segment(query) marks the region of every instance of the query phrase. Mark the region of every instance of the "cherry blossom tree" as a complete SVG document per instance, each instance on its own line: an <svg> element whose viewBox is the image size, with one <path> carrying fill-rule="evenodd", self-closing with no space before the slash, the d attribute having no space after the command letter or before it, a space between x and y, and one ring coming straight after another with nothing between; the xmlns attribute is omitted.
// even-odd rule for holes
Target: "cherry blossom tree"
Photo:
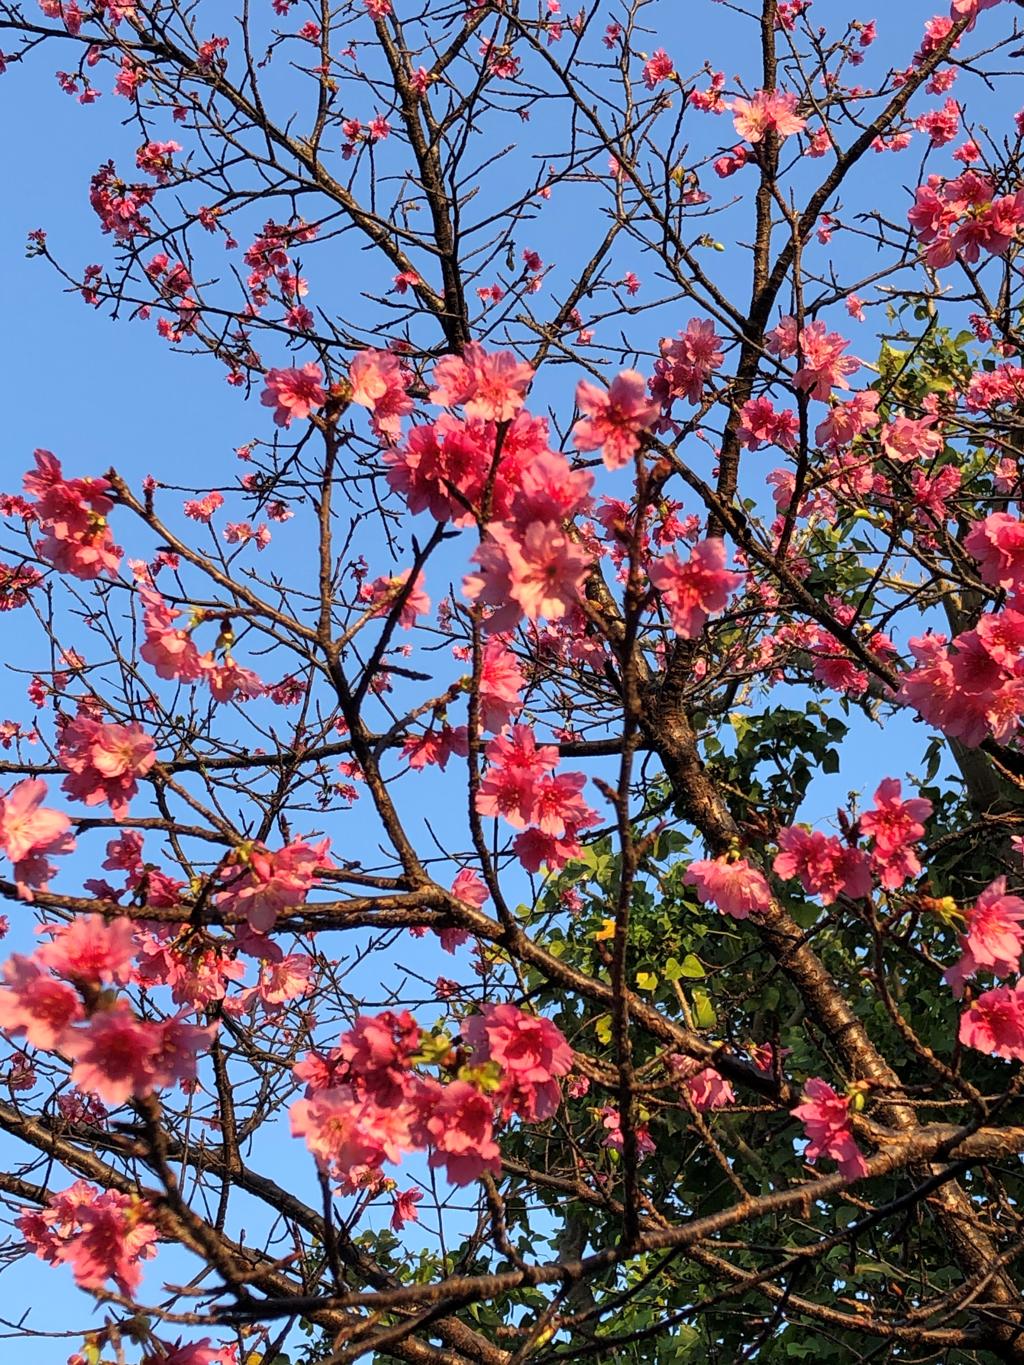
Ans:
<svg viewBox="0 0 1024 1365"><path fill-rule="evenodd" d="M5 1275L62 1287L62 1321L13 1293L4 1331L75 1365L268 1365L365 1360L474 1365L543 1361L1024 1360L1024 745L1024 254L1019 5L989 0L854 16L825 0L598 0L571 14L556 0L0 0L1 69L96 121L88 243L33 224L28 247L41 283L166 344L165 395L228 381L241 444L223 453L195 430L195 466L150 440L92 466L74 449L8 451L0 510L0 601L13 642L0 736L0 891L8 903L0 994Z"/></svg>

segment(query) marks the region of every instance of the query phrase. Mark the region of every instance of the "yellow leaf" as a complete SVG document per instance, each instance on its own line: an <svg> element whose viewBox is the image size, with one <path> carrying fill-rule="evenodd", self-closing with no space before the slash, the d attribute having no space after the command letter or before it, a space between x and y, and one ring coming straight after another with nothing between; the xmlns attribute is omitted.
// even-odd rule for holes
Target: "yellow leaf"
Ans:
<svg viewBox="0 0 1024 1365"><path fill-rule="evenodd" d="M595 942L614 938L615 932L615 920L611 918L607 918L602 921L602 926L594 935Z"/></svg>

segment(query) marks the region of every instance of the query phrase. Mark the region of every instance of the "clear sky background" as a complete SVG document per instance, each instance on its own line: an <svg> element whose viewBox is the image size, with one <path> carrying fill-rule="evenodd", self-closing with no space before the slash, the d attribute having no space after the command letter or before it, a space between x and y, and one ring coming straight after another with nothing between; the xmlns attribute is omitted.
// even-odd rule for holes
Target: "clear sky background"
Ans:
<svg viewBox="0 0 1024 1365"><path fill-rule="evenodd" d="M207 359L173 355L150 323L115 321L66 291L45 262L24 260L26 235L36 227L46 228L54 254L72 269L109 260L111 248L87 202L90 175L110 155L128 167L139 140L137 129L120 125L129 106L108 93L89 108L61 93L53 73L58 58L46 51L0 78L0 112L7 130L0 153L4 205L0 219L0 277L5 308L2 354L6 400L0 487L15 491L37 445L54 450L73 474L100 473L112 463L135 484L148 471L175 483L209 486L244 472L232 453L239 444L271 430L267 411L225 383L222 369ZM697 71L704 59L755 86L750 26L728 8L697 0L667 0L649 7L650 49L666 47L681 71ZM872 791L882 776L901 776L916 763L926 733L905 714L877 728L859 720L838 774L817 781L806 816L824 819L851 789ZM89 1300L74 1291L69 1271L51 1269L30 1258L4 1271L5 1318L30 1310L29 1324L50 1330L95 1322ZM580 260L580 243L601 226L587 220L585 191L559 190L518 245L535 247L557 269L554 278L563 288ZM368 317L359 287L385 292L391 270L343 245L317 280L317 302L347 317ZM870 155L842 195L851 212L876 207L905 213L907 188L915 183L921 149L899 157ZM858 17L878 20L878 40L862 70L865 85L889 64L907 64L927 18L943 6L902 0ZM739 302L749 297L748 257L727 234L749 237L747 203L709 226L728 248L714 263L719 279ZM303 1149L278 1133L264 1142L266 1170L308 1187L312 1166ZM0 1334L0 1357L28 1365L60 1365L77 1343L42 1338L5 1346ZM995 100L964 80L951 93L975 100L994 132L1009 125L1017 104L1004 88ZM522 126L518 163L524 166L546 139L554 149L560 129L541 105L533 122ZM275 529L277 564L308 568L308 539L293 524ZM24 675L0 672L0 718L28 720ZM457 811L446 813L444 780L419 780L420 815L457 828ZM848 234L838 234L831 248L813 248L820 261L830 251L841 254L844 276L873 264L867 249ZM324 825L342 856L360 845L359 812L326 816ZM428 947L416 946L417 969L471 979L467 958L455 963ZM678 314L635 326L646 347L683 326L697 310L684 304ZM6 664L28 663L18 615L0 618ZM568 417L576 374L559 369L542 394ZM877 352L874 321L859 328L843 317L853 351L870 360ZM843 0L814 0L813 17L831 28L851 15ZM178 1274L178 1259L163 1251L144 1293ZM12 905L12 947L23 946L27 911ZM722 118L707 133L725 148L735 141L730 118ZM652 264L638 258L623 264L649 280ZM798 180L818 178L822 161L801 166ZM1006 15L982 16L981 26L1003 29ZM609 324L595 339L614 346L617 330ZM232 0L217 0L216 14L234 13ZM709 173L705 184L717 197L725 192ZM751 182L737 176L728 186L746 192ZM871 373L862 370L854 384L868 385ZM746 456L749 469L770 455ZM377 574L391 568L384 562L370 564ZM446 585L430 583L435 601ZM454 550L444 569L456 573ZM0 1161L15 1154L0 1144ZM918 109L942 102L927 96ZM154 135L174 137L170 126Z"/></svg>

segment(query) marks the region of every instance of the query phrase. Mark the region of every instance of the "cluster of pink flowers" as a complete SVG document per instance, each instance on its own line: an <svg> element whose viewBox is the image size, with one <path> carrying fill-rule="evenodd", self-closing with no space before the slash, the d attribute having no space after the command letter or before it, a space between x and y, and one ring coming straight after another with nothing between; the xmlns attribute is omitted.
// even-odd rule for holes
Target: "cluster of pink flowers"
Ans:
<svg viewBox="0 0 1024 1365"><path fill-rule="evenodd" d="M1006 877L1001 877L993 881L978 898L967 914L964 933L960 937L961 959L944 973L943 980L952 986L955 996L963 995L964 984L982 970L990 973L998 979L1019 972L1021 954L1024 950L1024 899L1006 893Z"/></svg>
<svg viewBox="0 0 1024 1365"><path fill-rule="evenodd" d="M215 1346L211 1344L210 1339L205 1337L194 1343L182 1343L180 1338L174 1343L161 1342L158 1350L143 1357L141 1365L238 1365L238 1347L234 1344ZM79 1365L72 1357L67 1365ZM85 1365L84 1357L81 1365Z"/></svg>
<svg viewBox="0 0 1024 1365"><path fill-rule="evenodd" d="M659 414L659 405L648 398L646 381L636 370L624 370L616 376L606 391L586 381L579 381L576 391L576 406L586 415L573 427L572 438L577 449L583 451L602 449L605 466L611 471L627 464L640 446L642 432L653 425Z"/></svg>
<svg viewBox="0 0 1024 1365"><path fill-rule="evenodd" d="M491 635L484 645L478 694L479 723L482 729L497 733L520 713L524 704L521 694L526 682L523 671L515 655L499 635Z"/></svg>
<svg viewBox="0 0 1024 1365"><path fill-rule="evenodd" d="M186 1088L196 1081L198 1057L208 1048L219 1025L201 1026L184 1022L180 1015L159 1022L140 1020L126 1000L120 999L108 1008L97 1010L82 1024L68 1028L58 1044L73 1060L72 1081L82 1089L96 1094L107 1104L118 1105L179 1083Z"/></svg>
<svg viewBox="0 0 1024 1365"><path fill-rule="evenodd" d="M506 520L490 522L486 536L471 558L479 569L463 578L463 591L473 602L495 608L485 621L488 632L510 631L524 615L530 620L560 621L579 600L593 557L565 527L565 523L588 504L592 477L587 471L573 471L564 456L548 451L524 468Z"/></svg>
<svg viewBox="0 0 1024 1365"><path fill-rule="evenodd" d="M12 565L0 562L0 612L14 610L26 605L29 600L29 593L42 582L42 574L30 565Z"/></svg>
<svg viewBox="0 0 1024 1365"><path fill-rule="evenodd" d="M645 86L650 90L654 90L661 83L672 78L675 73L673 60L664 49L658 48L645 62L642 70Z"/></svg>
<svg viewBox="0 0 1024 1365"><path fill-rule="evenodd" d="M672 1054L667 1059L673 1074L685 1082L690 1103L701 1114L727 1107L735 1102L736 1096L731 1084L715 1067L703 1066L695 1059L678 1054Z"/></svg>
<svg viewBox="0 0 1024 1365"><path fill-rule="evenodd" d="M112 160L101 165L90 181L89 203L99 219L103 232L112 234L122 241L139 237L149 237L152 222L142 211L152 203L156 192L155 187L142 184L127 185L119 176Z"/></svg>
<svg viewBox="0 0 1024 1365"><path fill-rule="evenodd" d="M491 1093L502 1118L507 1120L516 1114L531 1123L553 1117L561 1098L558 1080L570 1071L573 1060L573 1051L556 1025L547 1018L530 1014L511 1004L485 1005L481 1012L468 1017L462 1028L463 1039L472 1049L472 1065L496 1065L500 1072L497 1088Z"/></svg>
<svg viewBox="0 0 1024 1365"><path fill-rule="evenodd" d="M390 351L368 350L357 354L350 364L351 401L368 409L371 414L371 427L374 433L389 444L397 442L401 433L401 419L413 412L415 405L407 390L413 379L412 373L396 354Z"/></svg>
<svg viewBox="0 0 1024 1365"><path fill-rule="evenodd" d="M597 816L581 797L586 778L580 772L554 774L560 757L556 745L537 745L533 730L527 725L514 725L507 735L497 735L486 747L487 766L477 794L476 807L479 814L503 818L515 828L523 831L514 841L514 849L527 870L537 871L542 862L555 870L580 853L579 833L596 823Z"/></svg>
<svg viewBox="0 0 1024 1365"><path fill-rule="evenodd" d="M379 617L387 616L405 589L411 570L406 570L396 575L383 576L361 586L359 593L360 600L374 607L373 615ZM398 616L398 625L405 629L414 628L418 616L428 614L431 606L430 599L423 589L424 575L420 570L412 587L406 594Z"/></svg>
<svg viewBox="0 0 1024 1365"><path fill-rule="evenodd" d="M550 454L547 420L533 416L524 409L507 425L498 457L497 424L479 419L462 419L446 412L434 422L411 427L402 448L385 450L389 485L403 497L412 513L427 511L439 522L451 521L456 527L474 524L481 513L485 491L490 490L490 515L501 522L509 515L523 472L535 459Z"/></svg>
<svg viewBox="0 0 1024 1365"><path fill-rule="evenodd" d="M50 856L70 853L75 848L75 841L68 831L72 822L66 814L43 806L48 788L43 780L30 778L15 784L6 795L0 795L0 849L13 865L15 881L22 896L31 900L31 888L45 888L56 870L49 860Z"/></svg>
<svg viewBox="0 0 1024 1365"><path fill-rule="evenodd" d="M902 678L900 697L946 735L959 738L968 746L977 746L990 734L1003 743L1017 734L1024 711L1024 614L1017 609L1024 589L1024 523L1006 513L996 512L976 524L965 539L965 547L977 560L982 581L1009 594L1010 605L980 617L975 627L956 636L951 643L940 633L912 639L909 644L917 665Z"/></svg>
<svg viewBox="0 0 1024 1365"><path fill-rule="evenodd" d="M307 1084L306 1096L291 1106L292 1135L304 1137L319 1164L341 1182L342 1190L381 1187L384 1163L398 1164L406 1153L428 1149L431 1169L444 1168L450 1182L460 1186L500 1169L500 1152L494 1137L495 1123L517 1114L532 1122L553 1115L561 1099L557 1080L571 1068L573 1053L555 1025L511 1005L489 1006L463 1023L463 1038L473 1050L471 1065L445 1084L413 1070L421 1042L420 1030L408 1012L361 1016L328 1057L313 1053L295 1068L296 1077Z"/></svg>
<svg viewBox="0 0 1024 1365"><path fill-rule="evenodd" d="M796 414L791 410L776 411L772 402L766 395L745 402L740 413L740 424L737 430L737 437L741 444L752 451L756 451L766 444L774 444L787 451L794 450L799 432L799 422Z"/></svg>
<svg viewBox="0 0 1024 1365"><path fill-rule="evenodd" d="M420 734L409 734L403 743L402 752L407 759L412 770L417 771L429 765L437 765L443 772L453 754L464 758L468 753L468 726L451 727L445 723Z"/></svg>
<svg viewBox="0 0 1024 1365"><path fill-rule="evenodd" d="M797 113L798 99L796 95L775 90L758 90L751 99L735 99L728 107L732 110L736 134L753 145L761 142L767 132L774 132L780 140L800 132L806 127L806 119Z"/></svg>
<svg viewBox="0 0 1024 1365"><path fill-rule="evenodd" d="M1005 591L1013 596L1024 594L1024 523L1005 512L996 512L975 525L965 540L965 548L978 562L980 575L985 583Z"/></svg>
<svg viewBox="0 0 1024 1365"><path fill-rule="evenodd" d="M467 343L462 355L445 355L434 364L430 402L447 407L462 407L467 417L500 424L511 421L524 406L526 394L534 376L533 368L510 352L488 352L476 342Z"/></svg>
<svg viewBox="0 0 1024 1365"><path fill-rule="evenodd" d="M273 418L277 426L287 428L293 420L305 420L325 403L327 395L323 387L323 372L319 366L312 362L300 367L269 369L265 376L265 386L260 397L263 405L274 409Z"/></svg>
<svg viewBox="0 0 1024 1365"><path fill-rule="evenodd" d="M882 781L874 794L873 808L863 813L859 820L860 830L874 841L871 855L872 867L882 886L889 890L898 889L907 880L920 874L921 866L914 844L924 836L924 823L932 813L932 803L924 798L902 799L899 779L887 778Z"/></svg>
<svg viewBox="0 0 1024 1365"><path fill-rule="evenodd" d="M220 867L218 877L225 884L214 896L215 903L222 912L243 915L254 933L264 936L272 929L279 914L302 905L316 881L318 868L332 866L329 856L330 839L312 845L303 840L295 840L274 853L257 844L247 845L235 851Z"/></svg>
<svg viewBox="0 0 1024 1365"><path fill-rule="evenodd" d="M840 1174L851 1180L863 1178L869 1172L852 1132L849 1097L838 1095L832 1087L818 1077L806 1081L801 1104L790 1112L803 1123L809 1141L805 1153L806 1159L813 1163L824 1155L836 1161Z"/></svg>
<svg viewBox="0 0 1024 1365"><path fill-rule="evenodd" d="M704 904L713 903L720 912L739 920L746 919L752 913L762 913L770 908L772 900L771 890L763 874L745 858L730 858L726 856L711 860L699 860L691 863L684 874L683 883L696 887L699 900Z"/></svg>
<svg viewBox="0 0 1024 1365"><path fill-rule="evenodd" d="M199 622L194 618L188 630L173 624L183 614L170 607L159 593L150 586L144 585L140 589L143 606L144 640L139 652L142 659L153 667L159 677L186 683L201 680L209 687L215 701L231 701L237 697L248 698L261 696L266 690L265 684L250 670L237 663L226 646L220 660L212 650L201 654L192 639L191 627Z"/></svg>
<svg viewBox="0 0 1024 1365"><path fill-rule="evenodd" d="M134 926L128 919L109 922L94 914L52 931L54 937L28 957L15 953L4 966L0 998L0 1027L44 1050L59 1049L73 1060L72 1082L109 1104L119 1104L180 1082L188 1086L195 1080L198 1055L207 1048L218 1026L202 1027L185 1023L180 1015L161 1021L139 1020L126 1000L105 994L105 987L127 984L133 978Z"/></svg>
<svg viewBox="0 0 1024 1365"><path fill-rule="evenodd" d="M669 554L653 562L648 569L648 576L652 584L659 592L674 631L683 638L695 638L701 631L710 615L725 608L731 593L740 587L743 581L742 575L725 568L726 550L723 540L715 538L698 542L685 564L676 554Z"/></svg>
<svg viewBox="0 0 1024 1365"><path fill-rule="evenodd" d="M1024 680L1018 675L1024 636L1024 614L1008 611L983 616L975 629L954 637L952 653L946 636L937 634L911 639L909 643L917 665L902 678L900 697L943 733L973 748L991 735L1003 743L1017 734L1024 711Z"/></svg>
<svg viewBox="0 0 1024 1365"><path fill-rule="evenodd" d="M925 251L925 259L930 266L937 269L952 264L958 257L971 264L978 262L982 251L995 256L1005 255L1024 224L1024 191L997 196L993 182L985 176L973 170L968 170L952 181L933 174L916 192L915 203L908 213L908 219Z"/></svg>
<svg viewBox="0 0 1024 1365"><path fill-rule="evenodd" d="M127 815L130 801L138 793L137 779L149 772L155 762L155 742L138 724L124 725L102 723L83 707L73 719L66 719L58 731L58 758L68 772L61 787L70 797L92 806L106 801L116 819L122 819Z"/></svg>
<svg viewBox="0 0 1024 1365"><path fill-rule="evenodd" d="M799 331L799 350L801 362L793 378L795 386L819 401L828 401L833 388L850 389L846 377L861 368L861 362L855 358L842 355L850 341L835 332L829 332L825 323L819 320L811 323ZM781 356L786 354L787 347L780 346L777 353Z"/></svg>
<svg viewBox="0 0 1024 1365"><path fill-rule="evenodd" d="M824 906L832 905L841 894L856 900L869 895L872 887L870 866L865 853L833 836L799 826L780 829L777 839L780 850L773 861L773 869L778 876L788 879L798 877L806 894L820 896Z"/></svg>
<svg viewBox="0 0 1024 1365"><path fill-rule="evenodd" d="M877 408L881 395L875 390L870 389L856 393L846 402L833 400L826 417L815 428L815 439L818 444L835 450L848 445L878 424Z"/></svg>
<svg viewBox="0 0 1024 1365"><path fill-rule="evenodd" d="M598 1112L605 1135L600 1145L621 1155L624 1147L624 1140L621 1128L621 1117L619 1109L613 1106L604 1106ZM639 1121L634 1128L637 1158L640 1162L656 1151L656 1145L650 1135L648 1124Z"/></svg>
<svg viewBox="0 0 1024 1365"><path fill-rule="evenodd" d="M1024 1061L1024 980L1019 980L1016 985L995 987L979 995L960 1018L959 1039L965 1045L988 1054L1009 1060Z"/></svg>
<svg viewBox="0 0 1024 1365"><path fill-rule="evenodd" d="M122 550L115 545L106 519L113 505L109 495L110 483L104 478L64 478L60 462L51 452L37 449L34 453L36 468L24 476L25 493L37 500L28 506L44 535L37 547L39 554L61 572L86 580L116 573L122 557Z"/></svg>
<svg viewBox="0 0 1024 1365"><path fill-rule="evenodd" d="M1024 367L1013 364L1001 364L991 371L978 370L973 373L964 396L964 404L968 411L978 412L987 411L1000 405L1019 404L1024 396Z"/></svg>
<svg viewBox="0 0 1024 1365"><path fill-rule="evenodd" d="M68 1264L79 1287L88 1290L102 1290L111 1279L123 1295L131 1296L141 1283L141 1261L154 1255L159 1233L147 1204L136 1196L112 1190L102 1191L80 1179L68 1188L50 1196L45 1209L25 1212L15 1222L27 1245L42 1259L53 1265Z"/></svg>
<svg viewBox="0 0 1024 1365"><path fill-rule="evenodd" d="M700 403L704 388L711 376L723 363L722 339L715 332L714 324L707 320L691 319L686 328L676 339L663 338L659 343L660 357L654 367L654 376L650 383L651 394L667 412L676 398L682 398L695 405Z"/></svg>

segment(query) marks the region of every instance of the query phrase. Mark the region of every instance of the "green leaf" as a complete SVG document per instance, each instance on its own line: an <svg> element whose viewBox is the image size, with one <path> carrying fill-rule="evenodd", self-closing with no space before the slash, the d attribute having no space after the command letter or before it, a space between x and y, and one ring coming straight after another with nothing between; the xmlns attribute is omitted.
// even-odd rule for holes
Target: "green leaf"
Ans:
<svg viewBox="0 0 1024 1365"><path fill-rule="evenodd" d="M684 978L693 979L702 979L706 974L702 965L697 957L691 953L685 955L681 964L675 956L670 957L665 964L664 973L665 979L671 982Z"/></svg>
<svg viewBox="0 0 1024 1365"><path fill-rule="evenodd" d="M697 988L692 991L692 999L694 1019L698 1029L713 1029L717 1023L717 1014L707 991Z"/></svg>

